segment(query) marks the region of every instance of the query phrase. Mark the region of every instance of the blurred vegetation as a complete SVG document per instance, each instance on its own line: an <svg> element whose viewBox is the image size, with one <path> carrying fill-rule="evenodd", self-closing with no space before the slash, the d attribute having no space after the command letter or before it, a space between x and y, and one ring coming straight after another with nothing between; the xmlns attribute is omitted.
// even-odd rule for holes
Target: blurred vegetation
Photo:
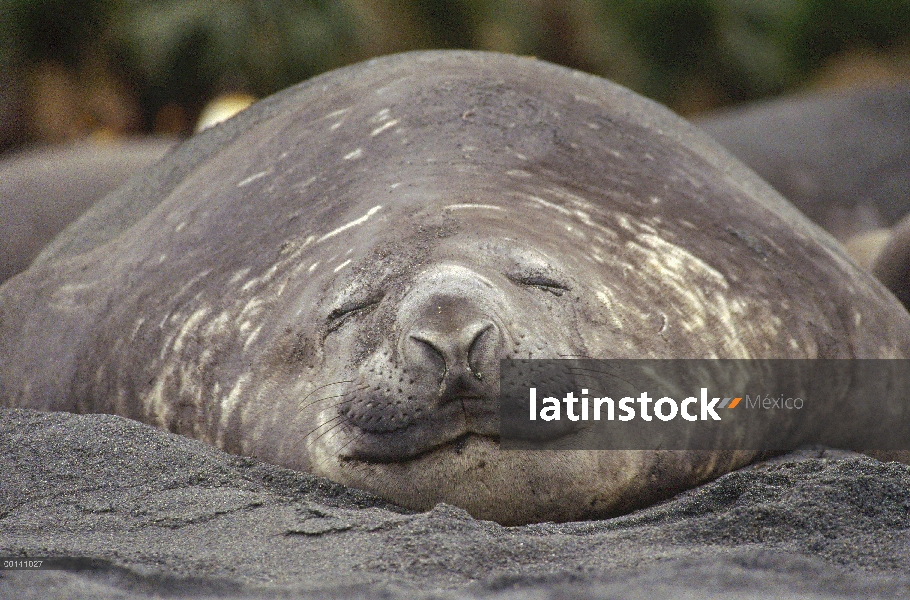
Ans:
<svg viewBox="0 0 910 600"><path fill-rule="evenodd" d="M16 110L26 116L12 122L28 125L17 140L56 140L83 136L93 132L187 132L204 104L219 93L242 91L261 97L321 72L376 55L419 48L475 48L531 55L612 78L685 114L816 84L907 77L910 52L910 0L566 0L338 0L0 0L0 105L0 129Z"/></svg>

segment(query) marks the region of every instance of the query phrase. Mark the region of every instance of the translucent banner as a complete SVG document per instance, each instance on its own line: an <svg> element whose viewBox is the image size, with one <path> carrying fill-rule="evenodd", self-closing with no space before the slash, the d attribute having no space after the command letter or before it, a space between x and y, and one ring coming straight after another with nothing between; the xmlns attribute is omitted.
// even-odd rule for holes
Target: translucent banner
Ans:
<svg viewBox="0 0 910 600"><path fill-rule="evenodd" d="M849 360L844 359L774 360L506 360L501 363L500 398L500 437L502 449L680 450L785 450L809 443L854 450L910 450L910 360Z"/></svg>

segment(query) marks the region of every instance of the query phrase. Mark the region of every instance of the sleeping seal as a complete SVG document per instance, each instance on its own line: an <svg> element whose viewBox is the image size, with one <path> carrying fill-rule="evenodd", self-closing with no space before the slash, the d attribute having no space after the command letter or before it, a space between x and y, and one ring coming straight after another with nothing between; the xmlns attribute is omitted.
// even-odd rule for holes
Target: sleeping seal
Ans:
<svg viewBox="0 0 910 600"><path fill-rule="evenodd" d="M489 53L442 51L395 55L331 72L273 96L178 148L146 174L100 202L53 242L27 271L0 287L0 396L8 406L121 414L243 454L372 491L415 510L447 502L505 524L598 517L651 503L755 460L755 452L501 451L497 443L497 379L502 358L906 357L910 352L910 315L872 276L856 268L832 239L702 133L665 109L603 79L532 59Z"/></svg>

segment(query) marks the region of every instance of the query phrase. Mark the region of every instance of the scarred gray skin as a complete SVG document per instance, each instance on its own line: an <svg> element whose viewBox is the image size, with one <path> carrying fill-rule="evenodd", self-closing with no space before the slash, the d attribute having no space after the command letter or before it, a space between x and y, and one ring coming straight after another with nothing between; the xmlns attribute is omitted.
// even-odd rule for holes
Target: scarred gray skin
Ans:
<svg viewBox="0 0 910 600"><path fill-rule="evenodd" d="M323 75L272 97L178 149L152 170L90 210L22 273L0 288L0 398L8 405L125 415L247 455L373 491L416 510L444 501L505 524L603 517L653 502L755 460L755 452L500 451L496 438L498 370L500 358L617 357L906 357L910 352L910 316L872 276L857 269L832 240L710 140L666 110L607 81L535 60L488 53L426 52L387 57ZM769 448L795 444L769 433ZM848 425L862 428L874 416L860 415Z"/></svg>

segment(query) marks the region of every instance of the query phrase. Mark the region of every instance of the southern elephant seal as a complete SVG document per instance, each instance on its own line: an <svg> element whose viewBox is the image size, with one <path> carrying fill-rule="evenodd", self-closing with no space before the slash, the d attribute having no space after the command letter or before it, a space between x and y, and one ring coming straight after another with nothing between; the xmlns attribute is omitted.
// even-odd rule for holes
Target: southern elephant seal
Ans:
<svg viewBox="0 0 910 600"><path fill-rule="evenodd" d="M876 243L877 251L871 259L868 267L871 271L906 307L910 308L910 214L892 227L887 229L873 231L868 235L880 236Z"/></svg>
<svg viewBox="0 0 910 600"><path fill-rule="evenodd" d="M421 510L444 501L505 524L606 516L650 503L755 460L755 452L500 452L496 439L496 390L500 358L907 357L910 353L910 317L883 286L848 260L838 244L702 133L663 108L605 80L532 59L489 53L442 51L396 55L333 71L271 97L186 143L144 175L98 204L55 240L29 268L0 289L0 397L9 406L120 414L284 466L309 471Z"/></svg>
<svg viewBox="0 0 910 600"><path fill-rule="evenodd" d="M0 283L25 269L47 243L96 201L121 185L138 170L155 162L176 144L176 140L151 138L105 142L87 142L28 149L0 159Z"/></svg>

